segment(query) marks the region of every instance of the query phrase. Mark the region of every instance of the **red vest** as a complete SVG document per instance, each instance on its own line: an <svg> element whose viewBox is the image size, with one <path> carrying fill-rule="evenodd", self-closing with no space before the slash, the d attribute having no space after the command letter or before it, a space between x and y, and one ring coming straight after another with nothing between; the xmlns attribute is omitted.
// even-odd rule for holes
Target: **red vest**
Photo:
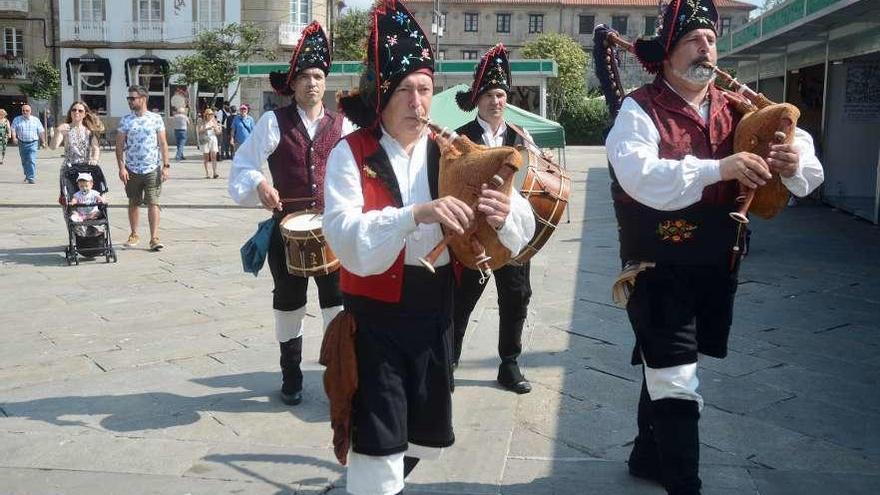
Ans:
<svg viewBox="0 0 880 495"><path fill-rule="evenodd" d="M314 140L310 138L298 113L296 103L274 110L280 132L280 140L276 149L268 158L269 168L271 172L274 186L279 192L280 198L306 198L301 201L284 203L284 214L305 209L323 210L324 179L327 157L340 138L343 120L342 116L325 110L325 114L318 125Z"/></svg>
<svg viewBox="0 0 880 495"><path fill-rule="evenodd" d="M388 206L396 206L392 193L373 171L366 166L366 158L376 152L379 148L379 140L374 129L365 128L351 133L344 138L348 143L354 156L355 162L360 170L362 191L364 201L363 212L378 210ZM405 247L389 269L380 274L363 277L353 274L344 268L340 268L340 287L342 292L352 295L366 297L389 303L396 303L400 301L403 281Z"/></svg>
<svg viewBox="0 0 880 495"><path fill-rule="evenodd" d="M738 193L738 181L723 181L704 187L701 201L678 211L655 210L634 200L613 179L612 194L619 226L622 261L637 260L684 264L705 264L725 261L735 240L736 224L727 214L735 209L735 199ZM709 120L705 123L699 115L665 84L659 75L653 83L639 88L629 95L650 117L660 135L659 158L680 160L689 155L704 159L720 159L733 154L733 140L735 128L740 119L719 89L709 86Z"/></svg>

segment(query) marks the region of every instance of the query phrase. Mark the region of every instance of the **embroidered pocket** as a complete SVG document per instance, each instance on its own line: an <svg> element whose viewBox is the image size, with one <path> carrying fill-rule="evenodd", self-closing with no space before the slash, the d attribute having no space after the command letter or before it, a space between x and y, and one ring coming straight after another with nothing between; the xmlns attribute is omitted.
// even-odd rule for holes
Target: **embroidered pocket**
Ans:
<svg viewBox="0 0 880 495"><path fill-rule="evenodd" d="M698 226L690 223L683 219L677 220L666 220L659 223L656 232L662 241L673 243L679 243L693 239L694 233Z"/></svg>

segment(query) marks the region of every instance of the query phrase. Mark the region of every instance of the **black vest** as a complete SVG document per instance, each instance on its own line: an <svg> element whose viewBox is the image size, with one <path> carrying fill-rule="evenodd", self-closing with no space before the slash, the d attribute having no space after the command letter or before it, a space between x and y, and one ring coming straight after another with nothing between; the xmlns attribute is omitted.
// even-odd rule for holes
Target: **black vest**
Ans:
<svg viewBox="0 0 880 495"><path fill-rule="evenodd" d="M484 128L475 119L460 127L455 131L466 136L474 143L486 145L483 139ZM508 124L505 133L503 144L506 146L514 146L519 144L523 144L523 140L521 136L512 129L510 124Z"/></svg>

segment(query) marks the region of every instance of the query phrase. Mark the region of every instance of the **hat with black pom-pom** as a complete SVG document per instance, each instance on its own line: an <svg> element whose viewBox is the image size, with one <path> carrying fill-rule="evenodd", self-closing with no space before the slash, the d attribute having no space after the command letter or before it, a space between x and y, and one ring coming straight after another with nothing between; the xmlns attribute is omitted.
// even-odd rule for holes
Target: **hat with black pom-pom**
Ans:
<svg viewBox="0 0 880 495"><path fill-rule="evenodd" d="M509 95L511 88L511 77L508 53L502 43L498 43L487 51L483 56L475 69L474 78L471 88L467 91L461 91L456 94L456 102L463 111L470 111L474 109L480 96L491 89L502 89Z"/></svg>
<svg viewBox="0 0 880 495"><path fill-rule="evenodd" d="M433 76L434 68L434 54L426 35L413 16L400 0L378 0L370 12L371 27L367 42L366 59L357 90L348 95L339 98L339 108L348 119L360 127L370 127L377 123L382 111L396 88L404 78L413 73L420 72Z"/></svg>
<svg viewBox="0 0 880 495"><path fill-rule="evenodd" d="M717 33L718 13L713 0L672 0L668 3L662 5L655 36L641 37L634 43L636 57L649 73L655 74L661 70L662 64L679 40L690 31L697 29L710 29Z"/></svg>
<svg viewBox="0 0 880 495"><path fill-rule="evenodd" d="M317 21L313 21L303 30L296 48L290 60L290 66L288 72L270 72L270 82L276 93L289 96L293 94L290 83L300 71L311 68L317 68L323 71L326 77L330 70L331 56L328 38L322 27Z"/></svg>

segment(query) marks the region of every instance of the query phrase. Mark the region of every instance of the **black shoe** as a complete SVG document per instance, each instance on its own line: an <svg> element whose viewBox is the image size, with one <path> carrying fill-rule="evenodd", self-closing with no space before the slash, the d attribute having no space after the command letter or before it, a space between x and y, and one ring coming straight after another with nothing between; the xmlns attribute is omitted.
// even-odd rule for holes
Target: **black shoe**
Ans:
<svg viewBox="0 0 880 495"><path fill-rule="evenodd" d="M515 361L514 363L504 363L500 366L497 378L498 383L503 387L518 394L528 394L532 389L530 382L524 377Z"/></svg>
<svg viewBox="0 0 880 495"><path fill-rule="evenodd" d="M280 361L283 381L280 396L282 401L288 405L296 405L302 402L303 377L300 366L302 359L302 337L280 343L281 356Z"/></svg>
<svg viewBox="0 0 880 495"><path fill-rule="evenodd" d="M295 391L291 393L285 393L283 387L280 393L280 397L283 403L291 406L300 404L302 401L302 390Z"/></svg>
<svg viewBox="0 0 880 495"><path fill-rule="evenodd" d="M652 441L643 441L640 437L636 437L634 444L627 463L629 474L638 478L659 483L662 481L661 475L659 454L656 444Z"/></svg>

